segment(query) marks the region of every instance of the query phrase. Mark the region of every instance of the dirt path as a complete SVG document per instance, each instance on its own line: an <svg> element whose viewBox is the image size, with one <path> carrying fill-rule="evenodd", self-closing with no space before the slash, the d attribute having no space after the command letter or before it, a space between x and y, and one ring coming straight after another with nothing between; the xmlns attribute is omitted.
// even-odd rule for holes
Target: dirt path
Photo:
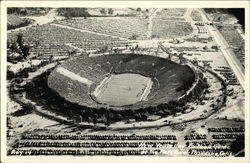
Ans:
<svg viewBox="0 0 250 163"><path fill-rule="evenodd" d="M151 39L152 33L153 22L152 19L158 14L156 13L162 10L161 8L157 8L149 17L148 24L148 29L147 38L150 39Z"/></svg>
<svg viewBox="0 0 250 163"><path fill-rule="evenodd" d="M22 30L26 30L26 29L31 27L37 24L42 25L42 24L46 24L52 22L56 19L61 19L64 17L57 16L56 8L54 8L50 10L46 15L42 16L25 16L21 18L26 18L33 19L35 22L27 26L19 28L17 28L13 30L8 30L7 33L9 33Z"/></svg>
<svg viewBox="0 0 250 163"><path fill-rule="evenodd" d="M187 12L185 13L184 17L187 23L188 22L189 22L193 29L193 32L189 35L182 37L184 38L193 37L194 35L198 35L198 30L195 24L195 20L194 22L191 16L192 12L193 12L194 8L189 8L185 11Z"/></svg>
<svg viewBox="0 0 250 163"><path fill-rule="evenodd" d="M184 16L185 20L188 22L192 21L191 14L193 10L193 8L187 8L185 13Z"/></svg>
<svg viewBox="0 0 250 163"><path fill-rule="evenodd" d="M29 18L35 20L35 24L43 25L44 24L50 23L57 19L62 19L65 17L57 16L57 8L54 8L50 10L46 15L42 16L34 17L35 16L30 17L26 17L24 18Z"/></svg>

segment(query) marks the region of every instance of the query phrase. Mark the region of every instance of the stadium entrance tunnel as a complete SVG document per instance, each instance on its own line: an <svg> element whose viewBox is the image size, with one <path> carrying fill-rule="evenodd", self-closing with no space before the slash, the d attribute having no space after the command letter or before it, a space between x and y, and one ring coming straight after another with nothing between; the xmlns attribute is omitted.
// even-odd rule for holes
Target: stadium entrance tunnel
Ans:
<svg viewBox="0 0 250 163"><path fill-rule="evenodd" d="M140 101L144 101L147 100L147 97L151 90L153 83L151 79L151 78L143 76L139 74L127 73L122 73L124 74L119 74L115 75L113 74L107 77L97 86L92 94L99 103L105 104L113 106L122 106L131 105L136 103Z"/></svg>

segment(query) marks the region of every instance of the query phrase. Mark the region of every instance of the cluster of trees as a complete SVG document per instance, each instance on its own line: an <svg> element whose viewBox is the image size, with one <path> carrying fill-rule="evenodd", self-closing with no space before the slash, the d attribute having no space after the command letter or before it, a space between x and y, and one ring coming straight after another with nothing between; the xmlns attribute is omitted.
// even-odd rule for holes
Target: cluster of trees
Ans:
<svg viewBox="0 0 250 163"><path fill-rule="evenodd" d="M101 8L100 11L101 14L105 15L109 14L107 15L113 15L114 11L114 9L112 8L107 8L109 9L103 8ZM142 9L141 8L137 8L136 11L137 12L142 12ZM147 13L150 11L147 9L144 11ZM134 10L133 7L132 10ZM119 15L118 13L117 15Z"/></svg>
<svg viewBox="0 0 250 163"><path fill-rule="evenodd" d="M101 8L100 11L101 14L106 15L108 12L109 15L113 15L114 11L112 8L109 8L107 12L105 9L106 8Z"/></svg>
<svg viewBox="0 0 250 163"><path fill-rule="evenodd" d="M8 80L15 79L13 80L15 84L19 84L22 83L18 81L22 81L22 78L26 78L28 77L30 72L34 72L38 69L48 64L50 62L46 61L41 61L41 63L40 64L35 66L33 65L30 66L32 67L26 67L15 73L14 72L9 70L9 66L7 66L7 80Z"/></svg>
<svg viewBox="0 0 250 163"><path fill-rule="evenodd" d="M7 14L12 14L25 16L32 15L43 15L47 13L50 9L51 8L37 7L10 7L8 8L7 9Z"/></svg>
<svg viewBox="0 0 250 163"><path fill-rule="evenodd" d="M90 15L87 10L87 8L59 8L57 9L58 15L63 16L67 18L76 17L82 17L86 18L91 16Z"/></svg>
<svg viewBox="0 0 250 163"><path fill-rule="evenodd" d="M14 42L10 42L8 39L7 44L7 60L11 62L13 60L25 59L29 54L30 48L30 46L28 45L24 45L24 42L23 35L24 34L20 33L18 34L17 35L17 40ZM19 54L14 56L13 55L13 54Z"/></svg>
<svg viewBox="0 0 250 163"><path fill-rule="evenodd" d="M136 11L139 12L144 11L140 8L136 8ZM150 11L147 9L145 9L145 12L148 13Z"/></svg>
<svg viewBox="0 0 250 163"><path fill-rule="evenodd" d="M9 7L11 8L7 8L7 14L12 14L25 15L27 14L27 10L26 10L23 8L13 7Z"/></svg>

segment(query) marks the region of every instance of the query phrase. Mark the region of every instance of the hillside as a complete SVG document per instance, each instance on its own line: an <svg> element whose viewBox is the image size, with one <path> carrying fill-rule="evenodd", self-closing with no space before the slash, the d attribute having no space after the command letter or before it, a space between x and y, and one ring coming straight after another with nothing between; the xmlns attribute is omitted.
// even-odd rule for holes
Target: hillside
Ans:
<svg viewBox="0 0 250 163"><path fill-rule="evenodd" d="M12 14L10 14L9 16L8 14L7 23L7 28L8 30L13 29L14 29L21 27L26 26L33 22L31 19L23 18L20 17Z"/></svg>

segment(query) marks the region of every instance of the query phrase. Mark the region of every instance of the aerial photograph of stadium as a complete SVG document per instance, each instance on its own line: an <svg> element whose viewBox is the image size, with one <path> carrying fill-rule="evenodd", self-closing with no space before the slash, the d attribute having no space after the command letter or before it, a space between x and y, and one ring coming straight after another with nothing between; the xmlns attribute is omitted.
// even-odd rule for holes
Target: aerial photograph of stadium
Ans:
<svg viewBox="0 0 250 163"><path fill-rule="evenodd" d="M6 125L7 156L58 156L62 155L75 156L143 156L192 157L245 157L245 151L245 8L140 8L136 7L126 8L86 7L8 7L7 11L6 86Z"/></svg>

